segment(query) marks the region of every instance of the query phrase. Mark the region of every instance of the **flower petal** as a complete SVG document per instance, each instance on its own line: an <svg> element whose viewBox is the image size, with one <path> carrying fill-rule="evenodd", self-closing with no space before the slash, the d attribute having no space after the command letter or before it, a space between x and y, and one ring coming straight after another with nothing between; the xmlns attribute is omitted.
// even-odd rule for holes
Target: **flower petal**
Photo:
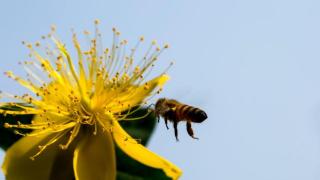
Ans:
<svg viewBox="0 0 320 180"><path fill-rule="evenodd" d="M128 109L128 107L132 107L136 106L149 96L150 96L153 91L158 87L160 88L169 80L169 76L165 74L162 75L157 77L139 86L134 86L130 89L127 91L123 92L123 95L119 95L119 96L116 103L121 102L122 104L120 107L119 104L115 104L111 103L108 107L113 112L122 112Z"/></svg>
<svg viewBox="0 0 320 180"><path fill-rule="evenodd" d="M41 154L33 160L30 159L30 157L34 156L39 150L38 146L46 144L53 136L55 134L49 133L38 136L27 136L22 138L14 144L7 150L2 168L2 170L7 180L16 179L32 180L39 179L49 179L53 162L56 155L59 149L57 145L53 144L44 151L45 154Z"/></svg>
<svg viewBox="0 0 320 180"><path fill-rule="evenodd" d="M142 145L140 144L124 131L118 122L114 122L114 131L113 136L117 144L122 150L124 152L132 158L140 162L141 163L154 168L162 169L168 177L170 177L174 179L178 179L182 173L180 169L170 162L159 156L146 148Z"/></svg>
<svg viewBox="0 0 320 180"><path fill-rule="evenodd" d="M51 169L50 180L59 180L63 179L68 180L72 180L74 179L73 160L73 156L76 144L77 143L73 143L66 149L62 150L60 149L57 153L56 158L55 156L54 161Z"/></svg>
<svg viewBox="0 0 320 180"><path fill-rule="evenodd" d="M114 146L111 136L109 132L102 132L102 130L98 132L96 136L91 133L86 134L86 136L82 138L75 150L74 155L73 163L76 180L86 180L90 179L99 180L111 180L116 178L116 166Z"/></svg>

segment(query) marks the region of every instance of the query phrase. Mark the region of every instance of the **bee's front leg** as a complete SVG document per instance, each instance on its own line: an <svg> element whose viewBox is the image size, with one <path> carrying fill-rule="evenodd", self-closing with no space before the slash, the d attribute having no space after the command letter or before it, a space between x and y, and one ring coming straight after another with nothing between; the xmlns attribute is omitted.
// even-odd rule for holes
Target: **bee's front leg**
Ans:
<svg viewBox="0 0 320 180"><path fill-rule="evenodd" d="M166 118L164 118L165 122L166 128L169 129L168 124L168 119Z"/></svg>
<svg viewBox="0 0 320 180"><path fill-rule="evenodd" d="M177 121L173 121L175 122L173 123L175 136L177 141L179 141L178 136L178 131L177 127L178 123Z"/></svg>

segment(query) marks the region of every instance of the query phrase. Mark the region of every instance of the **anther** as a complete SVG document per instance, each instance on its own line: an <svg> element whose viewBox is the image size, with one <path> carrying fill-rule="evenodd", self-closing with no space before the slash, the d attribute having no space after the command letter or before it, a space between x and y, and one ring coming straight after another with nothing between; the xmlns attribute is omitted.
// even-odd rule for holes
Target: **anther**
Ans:
<svg viewBox="0 0 320 180"><path fill-rule="evenodd" d="M36 42L35 45L37 47L41 46L40 45L40 42Z"/></svg>
<svg viewBox="0 0 320 180"><path fill-rule="evenodd" d="M56 26L55 25L51 25L51 31L54 32L56 31Z"/></svg>
<svg viewBox="0 0 320 180"><path fill-rule="evenodd" d="M59 143L59 147L63 150L66 150L67 148L67 146L60 144Z"/></svg>
<svg viewBox="0 0 320 180"><path fill-rule="evenodd" d="M83 32L85 35L89 35L90 33L90 32L86 30Z"/></svg>
<svg viewBox="0 0 320 180"><path fill-rule="evenodd" d="M4 127L7 128L13 127L8 123L4 123Z"/></svg>
<svg viewBox="0 0 320 180"><path fill-rule="evenodd" d="M100 23L100 22L97 18L96 20L94 20L95 25L101 24Z"/></svg>

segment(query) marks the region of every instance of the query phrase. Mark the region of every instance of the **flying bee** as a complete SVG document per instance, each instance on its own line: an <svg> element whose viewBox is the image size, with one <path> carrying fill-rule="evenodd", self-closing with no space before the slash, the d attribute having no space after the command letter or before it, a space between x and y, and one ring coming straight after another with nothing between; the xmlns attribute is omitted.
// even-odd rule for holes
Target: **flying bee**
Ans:
<svg viewBox="0 0 320 180"><path fill-rule="evenodd" d="M173 122L174 131L177 142L178 140L178 131L177 126L180 121L186 121L186 128L189 135L190 136L194 139L198 139L198 138L194 136L193 130L191 126L191 122L198 123L200 123L204 121L207 117L206 113L202 110L198 108L181 103L173 99L159 98L155 105L155 114L159 122L161 116L164 118L166 126L168 130L168 120L172 122Z"/></svg>

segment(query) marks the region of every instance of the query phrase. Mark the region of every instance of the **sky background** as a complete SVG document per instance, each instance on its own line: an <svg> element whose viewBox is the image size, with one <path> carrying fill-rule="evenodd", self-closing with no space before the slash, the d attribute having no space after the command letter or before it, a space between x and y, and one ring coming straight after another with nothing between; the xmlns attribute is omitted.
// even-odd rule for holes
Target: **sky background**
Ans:
<svg viewBox="0 0 320 180"><path fill-rule="evenodd" d="M149 145L150 149L177 164L184 172L182 180L204 179L217 180L320 180L320 21L320 1L304 0L268 0L264 1L246 0L239 1L233 0L216 1L212 0L119 0L115 1L99 0L86 1L82 0L23 0L1 1L0 12L0 44L1 62L0 71L12 70L22 74L22 69L17 65L18 61L25 59L28 51L21 44L21 40L34 41L39 40L41 35L48 33L51 24L57 24L59 34L64 41L70 42L72 28L81 33L85 29L93 30L93 20L97 18L101 20L101 30L104 35L104 43L110 44L112 26L117 27L122 33L122 37L129 39L132 46L135 39L142 35L146 36L146 42L156 39L161 43L169 42L171 47L161 58L158 67L159 72L167 66L171 60L175 60L175 65L169 72L171 79L161 96L175 99L204 109L209 117L204 123L194 125L195 134L200 140L193 140L187 135L184 124L179 125L180 142L176 142L173 133L173 129L167 130L163 122L158 125ZM1 90L22 94L25 90L4 76L0 76ZM1 153L1 159L5 155Z"/></svg>

